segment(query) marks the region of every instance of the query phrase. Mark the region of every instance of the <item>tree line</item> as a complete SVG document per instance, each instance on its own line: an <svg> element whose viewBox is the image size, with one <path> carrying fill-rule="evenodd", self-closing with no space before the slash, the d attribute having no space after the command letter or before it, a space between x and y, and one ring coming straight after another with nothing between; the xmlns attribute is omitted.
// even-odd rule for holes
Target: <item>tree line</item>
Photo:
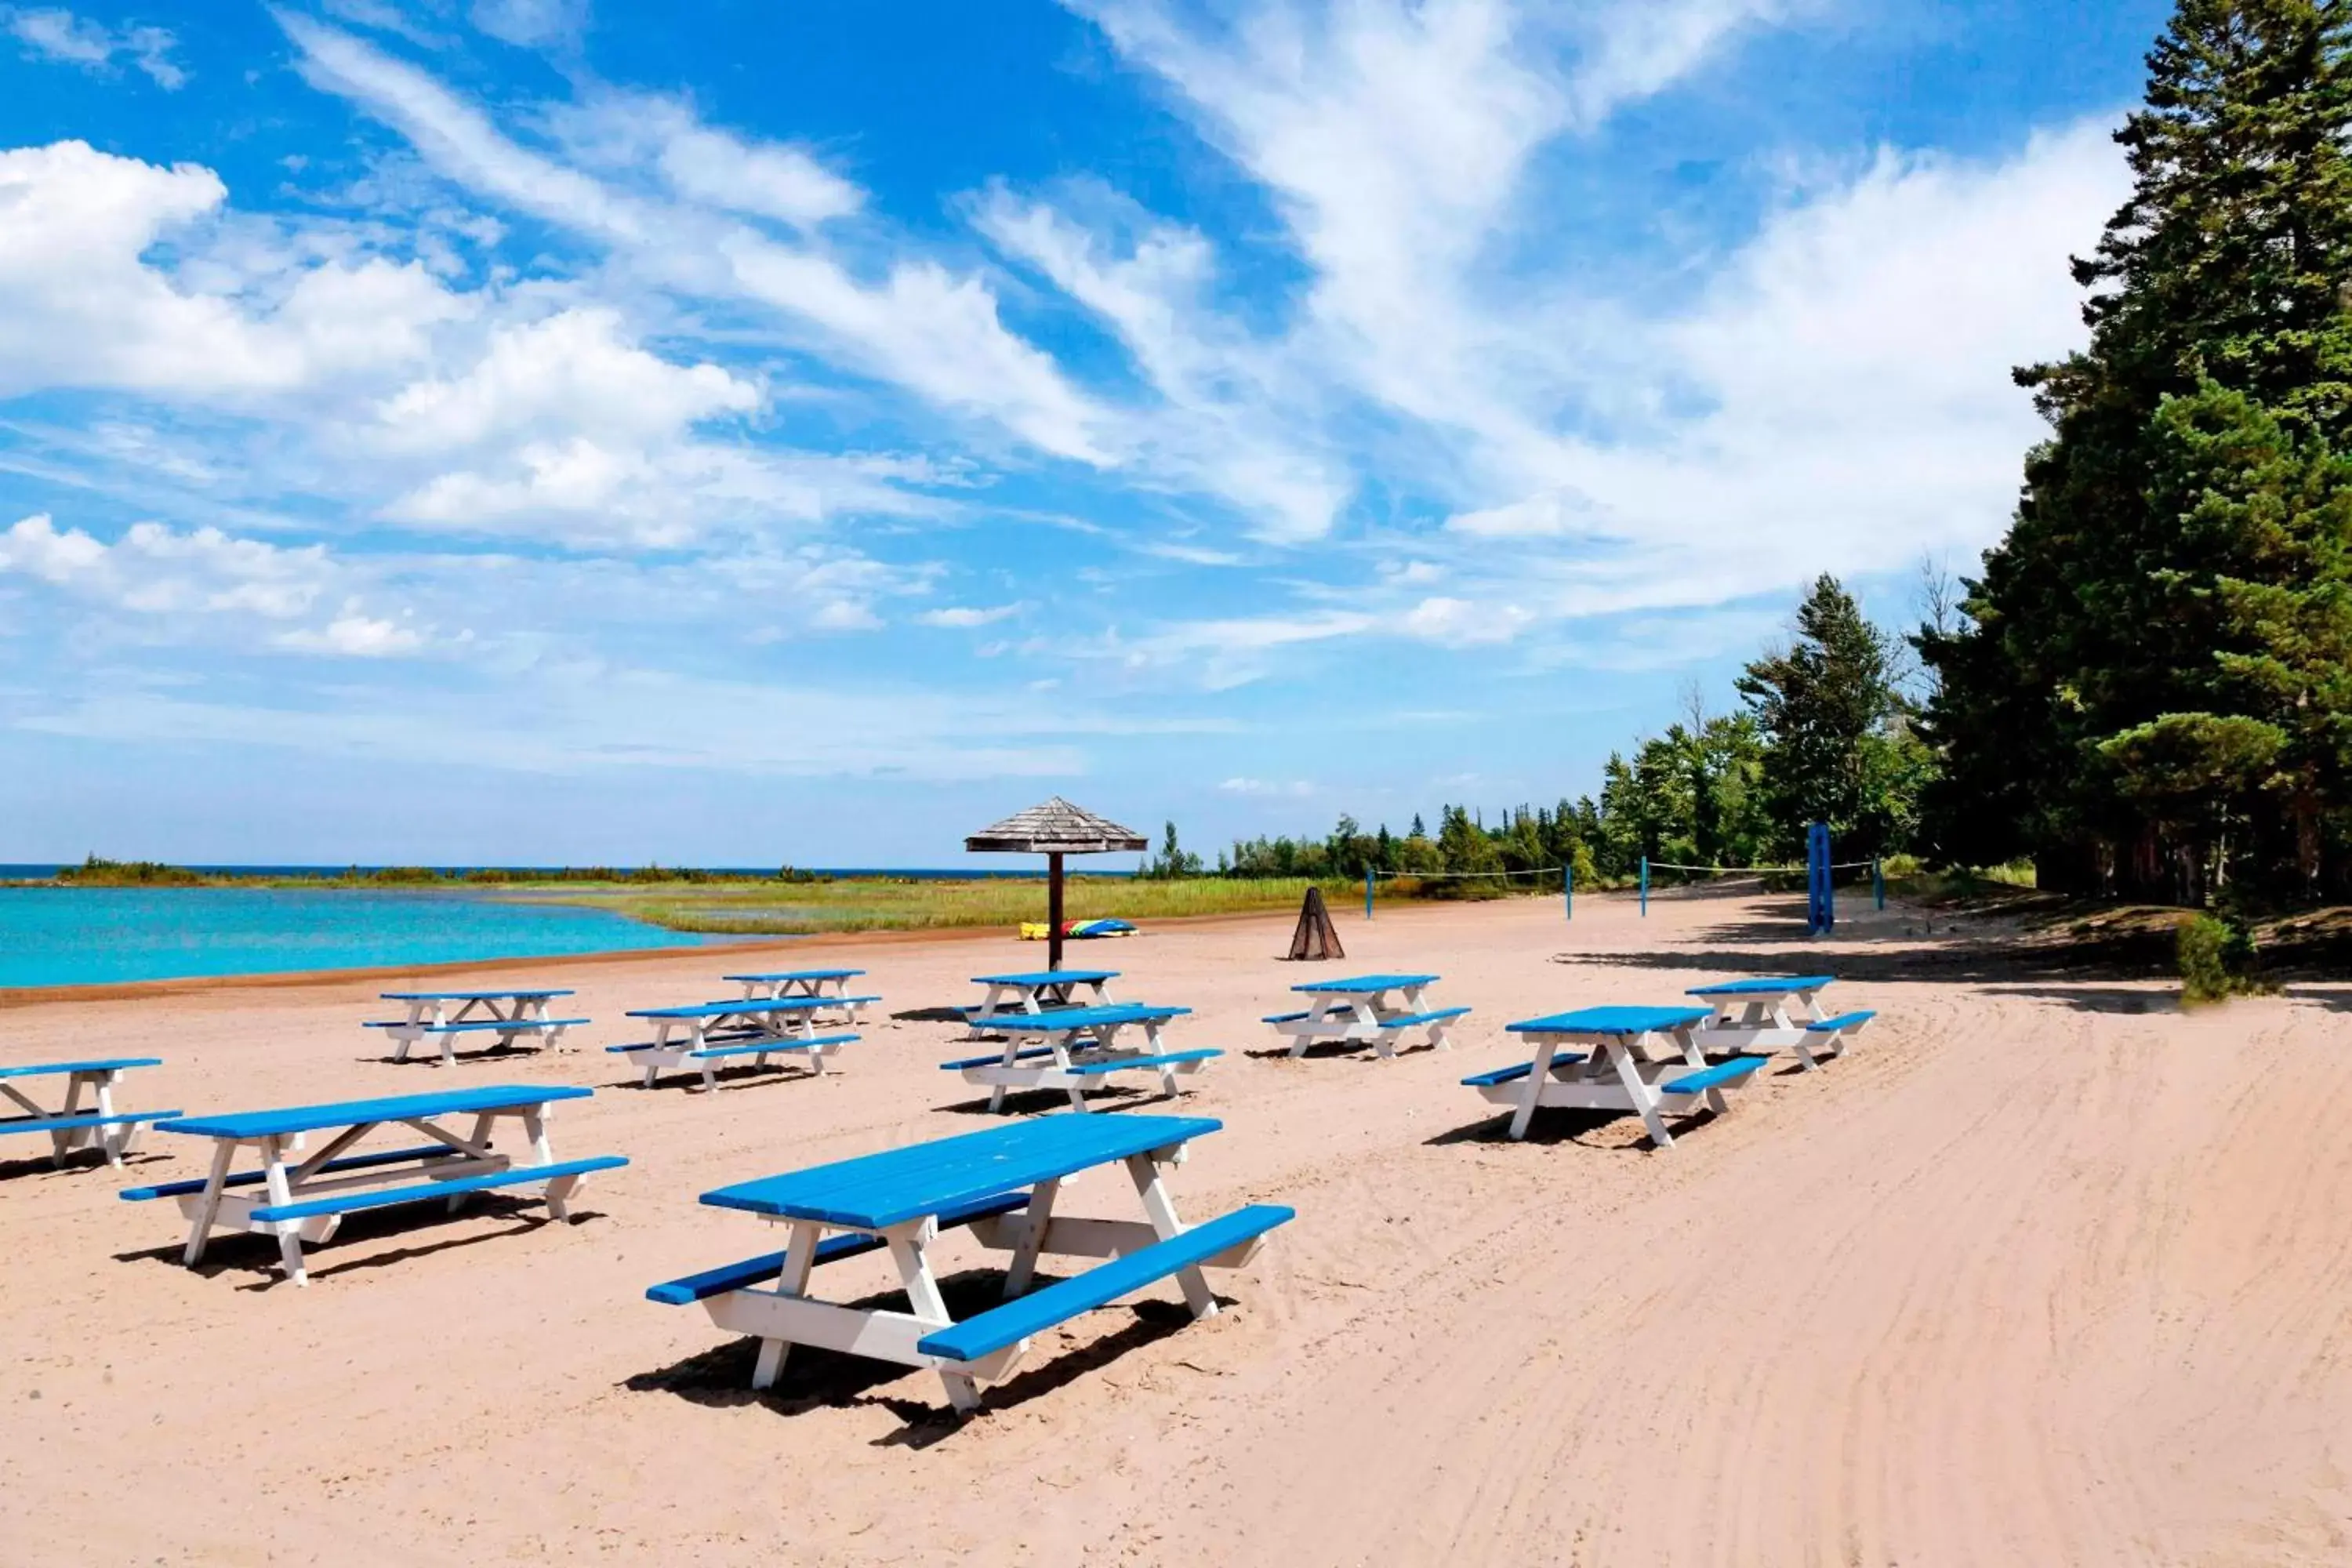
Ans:
<svg viewBox="0 0 2352 1568"><path fill-rule="evenodd" d="M1441 805L1434 835L1418 814L1402 835L1343 815L1326 838L1265 837L1237 841L1212 865L1181 847L1174 823L1140 874L1155 879L1210 875L1360 879L1368 870L1398 875L1518 873L1538 886L1559 887L1556 872L1567 867L1581 887L1630 879L1643 860L1725 868L1802 860L1809 824L1828 821L1843 856L1860 858L1910 849L1917 835L1919 794L1934 765L1915 732L1915 707L1901 689L1903 643L1872 624L1836 578L1822 576L1798 608L1790 642L1751 660L1738 681L1741 710L1708 716L1693 698L1684 717L1605 763L1601 792L1547 806L1518 803L1493 815L1465 803Z"/></svg>

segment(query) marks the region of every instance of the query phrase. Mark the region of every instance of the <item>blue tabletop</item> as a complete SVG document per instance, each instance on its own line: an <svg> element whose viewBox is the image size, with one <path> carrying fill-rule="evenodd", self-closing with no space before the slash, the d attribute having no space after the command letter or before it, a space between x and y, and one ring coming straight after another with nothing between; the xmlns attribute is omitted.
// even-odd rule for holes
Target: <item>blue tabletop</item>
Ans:
<svg viewBox="0 0 2352 1568"><path fill-rule="evenodd" d="M861 969L843 968L809 970L760 973L728 974L721 977L727 981L738 983L772 983L801 982L846 978L861 976L866 973Z"/></svg>
<svg viewBox="0 0 2352 1568"><path fill-rule="evenodd" d="M702 1203L780 1217L811 1220L857 1229L880 1229L1152 1150L1167 1147L1221 1130L1214 1119L1140 1115L1065 1115L1043 1117L725 1187L702 1194Z"/></svg>
<svg viewBox="0 0 2352 1568"><path fill-rule="evenodd" d="M185 1118L156 1122L156 1131L216 1138L250 1139L387 1121L482 1112L591 1097L593 1089L580 1087L515 1085L496 1085L439 1092Z"/></svg>
<svg viewBox="0 0 2352 1568"><path fill-rule="evenodd" d="M973 977L973 984L1013 985L1035 987L1051 984L1097 984L1119 977L1121 972L1071 970L1061 970L1022 973L996 974Z"/></svg>
<svg viewBox="0 0 2352 1568"><path fill-rule="evenodd" d="M93 1073L162 1065L162 1058L125 1058L0 1067L0 1079L21 1078L77 1073Z"/></svg>
<svg viewBox="0 0 2352 1568"><path fill-rule="evenodd" d="M1707 1020L1714 1016L1709 1008L1603 1005L1579 1009L1507 1025L1506 1031L1536 1034L1559 1034L1624 1036L1674 1028Z"/></svg>
<svg viewBox="0 0 2352 1568"><path fill-rule="evenodd" d="M1331 993L1371 994L1386 991L1429 984L1442 977L1434 974L1372 974L1343 979L1319 981L1292 985L1292 991L1303 993Z"/></svg>
<svg viewBox="0 0 2352 1568"><path fill-rule="evenodd" d="M1159 1021L1190 1014L1191 1008L1130 1003L1087 1006L1045 1009L1037 1013L993 1014L982 1021L985 1027L1000 1032L1055 1032L1098 1027L1111 1025Z"/></svg>
<svg viewBox="0 0 2352 1568"><path fill-rule="evenodd" d="M399 1001L484 1001L511 998L550 998L575 994L571 989L529 988L509 988L493 990L401 992L379 994L381 999Z"/></svg>
<svg viewBox="0 0 2352 1568"><path fill-rule="evenodd" d="M1685 994L1696 995L1778 994L1821 989L1834 982L1833 975L1761 977L1717 983L1689 988Z"/></svg>

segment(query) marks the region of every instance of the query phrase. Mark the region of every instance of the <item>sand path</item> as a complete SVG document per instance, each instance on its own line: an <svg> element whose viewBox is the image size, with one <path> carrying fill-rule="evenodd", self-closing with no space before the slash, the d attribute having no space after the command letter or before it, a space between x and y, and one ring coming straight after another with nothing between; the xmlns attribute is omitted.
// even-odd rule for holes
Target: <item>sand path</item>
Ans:
<svg viewBox="0 0 2352 1568"><path fill-rule="evenodd" d="M2156 987L2055 984L1965 962L1966 939L1905 937L1900 911L1807 945L1777 903L1662 902L1643 922L1623 900L1584 899L1571 927L1541 900L1342 921L1352 968L1430 967L1475 1013L1450 1055L1278 1060L1258 1019L1302 973L1276 962L1287 921L1203 923L1102 950L1131 996L1193 1005L1175 1040L1228 1047L1185 1108L1225 1120L1174 1180L1190 1214L1273 1199L1301 1214L1226 1290L1236 1310L1192 1326L1168 1287L1047 1338L974 1422L948 1421L936 1377L802 1352L773 1399L748 1394L749 1348L722 1340L699 1312L644 1302L646 1283L775 1246L772 1232L693 1202L719 1183L985 1124L941 1060L955 1031L935 1021L884 1021L826 1081L733 1080L718 1097L632 1090L602 1051L435 1069L388 1067L358 1028L379 981L0 1011L0 1061L133 1046L171 1058L140 1084L152 1100L210 1110L513 1079L599 1086L556 1127L559 1153L629 1153L570 1228L497 1205L448 1224L370 1218L317 1254L310 1289L278 1285L266 1241L224 1241L201 1272L177 1268L175 1215L116 1200L110 1173L0 1165L0 1472L10 1478L0 1562L929 1561L1940 1564L2352 1563L2352 1147L2335 1110L2352 1089L2352 1027L2340 995L2292 995L2181 1017ZM1848 974L1837 999L1881 1010L1877 1031L1822 1073L1764 1073L1733 1114L1649 1152L1635 1123L1549 1113L1515 1146L1457 1078L1511 1057L1503 1022L1584 1002L1663 1000L1730 968L1784 970L1801 960ZM898 1011L966 1000L966 976L1034 954L994 939L841 946ZM601 1046L627 1007L719 994L722 958L691 952L569 968ZM868 1258L822 1277L836 1300L887 1290L887 1265ZM135 1180L198 1173L184 1141L163 1138ZM1105 1179L1075 1189L1070 1209L1125 1215L1133 1200ZM950 1281L951 1302L988 1299L978 1273Z"/></svg>

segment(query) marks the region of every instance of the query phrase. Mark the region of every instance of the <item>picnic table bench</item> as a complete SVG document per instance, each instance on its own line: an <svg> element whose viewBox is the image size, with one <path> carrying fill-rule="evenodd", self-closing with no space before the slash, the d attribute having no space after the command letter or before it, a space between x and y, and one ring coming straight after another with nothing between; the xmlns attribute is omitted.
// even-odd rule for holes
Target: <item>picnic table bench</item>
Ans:
<svg viewBox="0 0 2352 1568"><path fill-rule="evenodd" d="M987 1032L994 1019L1007 1013L1027 1014L1081 1005L1105 1005L1112 1004L1108 983L1120 975L1115 971L1062 969L972 977L972 983L988 987L982 1002L964 1009L974 1038ZM1082 989L1087 994L1082 999L1078 994Z"/></svg>
<svg viewBox="0 0 2352 1568"><path fill-rule="evenodd" d="M1628 1110L1640 1114L1654 1144L1663 1149L1673 1142L1664 1117L1694 1113L1702 1107L1719 1113L1728 1110L1725 1091L1743 1082L1767 1061L1762 1056L1744 1056L1710 1066L1700 1049L1695 1033L1711 1015L1709 1008L1599 1005L1511 1024L1506 1029L1534 1040L1534 1059L1471 1075L1461 1081L1495 1103L1515 1107L1507 1135L1523 1140L1538 1106ZM1664 1060L1652 1056L1654 1049L1667 1052Z"/></svg>
<svg viewBox="0 0 2352 1568"><path fill-rule="evenodd" d="M814 1077L824 1074L828 1059L841 1046L859 1040L857 1033L818 1033L814 1016L821 1010L877 1001L879 997L799 996L749 998L630 1011L626 1016L648 1020L655 1028L655 1039L607 1047L643 1070L643 1085L653 1088L661 1071L692 1062L700 1071L704 1090L716 1090L718 1064L728 1059L751 1056L755 1068L766 1068L770 1056L801 1056Z"/></svg>
<svg viewBox="0 0 2352 1568"><path fill-rule="evenodd" d="M1785 1047L1794 1049L1805 1071L1816 1070L1820 1059L1843 1056L1849 1043L1874 1018L1874 1011L1859 1011L1831 1016L1820 1002L1820 992L1835 981L1832 975L1753 977L1692 987L1685 993L1709 1005L1713 1016L1694 1033L1703 1051L1767 1054Z"/></svg>
<svg viewBox="0 0 2352 1568"><path fill-rule="evenodd" d="M50 1140L51 1164L61 1168L69 1154L85 1148L101 1151L110 1165L121 1166L123 1156L135 1149L145 1124L180 1114L177 1110L134 1112L117 1111L111 1092L130 1069L163 1065L160 1058L118 1058L0 1067L0 1099L24 1114L0 1118L0 1134L46 1134ZM27 1088L35 1079L65 1079L63 1105L52 1110L35 1100ZM84 1094L89 1095L89 1110L84 1107Z"/></svg>
<svg viewBox="0 0 2352 1568"><path fill-rule="evenodd" d="M1041 1118L719 1188L701 1195L702 1204L751 1213L790 1227L785 1248L651 1287L648 1299L667 1305L702 1304L718 1328L761 1341L751 1384L758 1390L773 1386L794 1343L938 1371L958 1412L976 1409L981 1382L1004 1379L1035 1335L1173 1275L1196 1320L1219 1310L1202 1271L1246 1266L1271 1230L1296 1216L1288 1206L1254 1204L1199 1226L1183 1225L1166 1189L1164 1172L1182 1160L1188 1141L1220 1130L1217 1120L1156 1116ZM1009 1252L1002 1304L958 1322L951 1319L937 1283L929 1251L943 1231L966 1230L982 1247ZM816 1265L887 1248L906 1292L908 1311L836 1306L813 1298L810 1279ZM1142 1221L1067 1216L1054 1212L1063 1184L1081 1172L1108 1164L1124 1164L1145 1215ZM1045 1256L1109 1260L1033 1291L1036 1266Z"/></svg>
<svg viewBox="0 0 2352 1568"><path fill-rule="evenodd" d="M526 1037L551 1049L562 1049L565 1029L588 1024L588 1018L551 1018L548 1012L551 1000L575 994L562 988L380 993L380 999L404 1004L406 1015L403 1019L370 1021L362 1026L384 1030L396 1046L394 1060L406 1063L412 1046L430 1038L440 1044L436 1065L448 1066L456 1061L456 1047L461 1037L496 1036L488 1048L503 1053Z"/></svg>
<svg viewBox="0 0 2352 1568"><path fill-rule="evenodd" d="M1114 1073L1137 1069L1158 1072L1164 1095L1172 1099L1180 1092L1177 1076L1192 1074L1223 1052L1211 1047L1171 1052L1160 1049L1160 1027L1168 1020L1190 1014L1190 1008L1129 1004L998 1015L989 1026L1004 1037L1001 1053L941 1062L941 1070L958 1071L968 1081L991 1087L989 1110L999 1112L1010 1089L1063 1088L1074 1110L1086 1111L1085 1089ZM1121 1049L1117 1036L1129 1027L1141 1028L1147 1043L1141 1050ZM1040 1045L1024 1047L1023 1040L1042 1040Z"/></svg>
<svg viewBox="0 0 2352 1568"><path fill-rule="evenodd" d="M728 975L723 978L740 986L742 999L814 1000L831 1003L838 1016L829 1021L852 1029L859 1026L861 1008L879 998L847 994L847 983L866 973L862 969L835 968Z"/></svg>
<svg viewBox="0 0 2352 1568"><path fill-rule="evenodd" d="M215 1228L275 1235L286 1274L298 1285L307 1285L302 1244L324 1245L348 1213L441 1200L454 1211L467 1194L499 1188L540 1185L551 1216L562 1220L585 1176L628 1163L617 1155L556 1162L546 1129L553 1103L590 1097L587 1088L510 1085L163 1121L157 1131L213 1140L213 1158L205 1178L130 1188L119 1194L126 1201L174 1200L192 1225L182 1259L191 1268L201 1260ZM407 1127L428 1141L420 1146L351 1153L355 1145L383 1125ZM531 1157L520 1163L492 1148L491 1134L501 1121L519 1121ZM249 1148L258 1156L257 1169L236 1171L237 1154ZM312 1132L331 1133L315 1152L302 1153L306 1137ZM471 1117L470 1130L461 1132L441 1125L443 1121Z"/></svg>
<svg viewBox="0 0 2352 1568"><path fill-rule="evenodd" d="M1447 1032L1453 1021L1470 1013L1468 1006L1430 1007L1424 1001L1424 990L1441 977L1433 974L1376 974L1295 984L1290 989L1311 997L1309 1008L1270 1016L1262 1020L1291 1038L1290 1056L1298 1058L1318 1040L1373 1045L1381 1058L1393 1058L1398 1041L1409 1028L1424 1028L1426 1043L1438 1050L1450 1048Z"/></svg>

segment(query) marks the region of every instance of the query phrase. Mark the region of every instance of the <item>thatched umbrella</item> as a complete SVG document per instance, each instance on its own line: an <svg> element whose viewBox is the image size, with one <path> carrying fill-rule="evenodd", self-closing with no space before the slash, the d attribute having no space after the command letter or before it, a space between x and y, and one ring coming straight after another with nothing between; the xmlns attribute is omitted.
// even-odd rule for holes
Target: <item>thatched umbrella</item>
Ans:
<svg viewBox="0 0 2352 1568"><path fill-rule="evenodd" d="M1043 853L1047 856L1049 871L1049 970L1058 970L1062 960L1064 912L1064 856L1147 849L1148 840L1129 828L1095 815L1055 796L1003 820L966 839L968 852Z"/></svg>

